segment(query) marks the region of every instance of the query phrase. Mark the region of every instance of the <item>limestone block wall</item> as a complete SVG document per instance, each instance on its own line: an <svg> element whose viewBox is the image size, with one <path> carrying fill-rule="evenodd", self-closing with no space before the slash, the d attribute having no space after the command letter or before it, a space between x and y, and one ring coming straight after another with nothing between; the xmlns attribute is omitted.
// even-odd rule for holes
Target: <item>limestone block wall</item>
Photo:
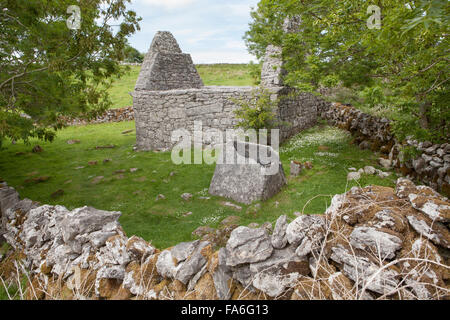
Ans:
<svg viewBox="0 0 450 320"><path fill-rule="evenodd" d="M280 141L283 142L302 131L316 125L321 110L330 104L319 97L312 94L298 91L299 90L283 87L277 90L277 97L281 98L278 110L278 116L279 120L287 124L280 127Z"/></svg>
<svg viewBox="0 0 450 320"><path fill-rule="evenodd" d="M171 140L171 135L174 130L181 129L185 129L193 133L194 129L194 121L202 121L204 130L211 128L222 130L233 127L237 122L234 116L233 110L235 110L236 106L231 99L234 98L251 97L252 87L205 87L201 89L194 89L159 91L137 91L133 93L136 126L137 144L137 149L142 150L169 149L174 146Z"/></svg>
<svg viewBox="0 0 450 320"><path fill-rule="evenodd" d="M201 89L194 89L159 91L135 91L133 94L136 125L137 143L138 150L153 150L158 149L162 150L171 149L174 145L171 141L172 131L179 129L186 129L193 133L195 121L202 121L204 131L211 128L223 131L234 128L238 121L235 117L234 112L238 107L232 99L250 99L256 88L248 87L205 87ZM305 93L300 93L288 98L288 94L294 94L294 90L281 87L271 89L275 98L282 98L276 111L280 120L290 124L280 128L282 141L303 130L315 125L318 117L318 110L323 101L315 96Z"/></svg>

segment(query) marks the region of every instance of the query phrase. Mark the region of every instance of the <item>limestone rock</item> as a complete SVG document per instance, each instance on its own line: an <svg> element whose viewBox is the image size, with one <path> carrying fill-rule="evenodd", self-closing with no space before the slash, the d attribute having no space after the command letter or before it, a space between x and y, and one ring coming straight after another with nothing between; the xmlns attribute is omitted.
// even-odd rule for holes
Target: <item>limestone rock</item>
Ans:
<svg viewBox="0 0 450 320"><path fill-rule="evenodd" d="M229 266L235 266L241 264L258 262L267 259L272 254L273 248L269 237L265 230L261 229L251 229L247 227L238 227L232 232L229 240L226 246L227 256L226 264Z"/></svg>
<svg viewBox="0 0 450 320"><path fill-rule="evenodd" d="M184 201L188 201L192 199L193 195L189 193L185 193L181 195L181 197Z"/></svg>
<svg viewBox="0 0 450 320"><path fill-rule="evenodd" d="M372 166L368 166L364 167L364 173L368 175L374 175L376 173L376 169Z"/></svg>
<svg viewBox="0 0 450 320"><path fill-rule="evenodd" d="M127 252L132 260L139 261L146 260L147 258L155 253L155 248L151 246L148 242L143 239L136 236L132 236L132 237L128 239L126 247L127 251Z"/></svg>
<svg viewBox="0 0 450 320"><path fill-rule="evenodd" d="M426 215L431 219L440 222L446 223L450 222L450 202L445 198L441 196L431 188L424 186L419 186L416 188L416 192L410 193L408 196L409 200L414 208L420 211Z"/></svg>
<svg viewBox="0 0 450 320"><path fill-rule="evenodd" d="M170 250L164 250L159 256L156 265L157 271L162 277L167 278L175 278L177 272L181 265L176 265Z"/></svg>
<svg viewBox="0 0 450 320"><path fill-rule="evenodd" d="M417 189L415 185L411 180L403 178L399 178L397 181L396 186L396 195L400 198L408 198L409 194L414 193L418 190Z"/></svg>
<svg viewBox="0 0 450 320"><path fill-rule="evenodd" d="M206 258L203 256L202 251L206 246L211 245L207 242L200 242L192 253L187 259L181 266L176 273L175 278L184 284L187 285L190 280L204 267L207 262Z"/></svg>
<svg viewBox="0 0 450 320"><path fill-rule="evenodd" d="M192 291L196 287L198 282L207 272L207 265L204 265L200 271L195 274L193 278L189 281L189 283L187 287L187 291Z"/></svg>
<svg viewBox="0 0 450 320"><path fill-rule="evenodd" d="M379 164L386 169L391 169L392 165L392 161L388 159L380 158L379 157L378 162Z"/></svg>
<svg viewBox="0 0 450 320"><path fill-rule="evenodd" d="M221 202L221 206L222 205L226 207L230 208L236 211L242 211L242 207L227 201L223 201L225 202Z"/></svg>
<svg viewBox="0 0 450 320"><path fill-rule="evenodd" d="M241 218L238 216L228 216L228 217L221 221L221 225L226 226L236 224L238 224Z"/></svg>
<svg viewBox="0 0 450 320"><path fill-rule="evenodd" d="M355 255L349 250L340 245L332 248L331 260L343 265L342 272L361 287L365 287L370 290L380 294L387 294L396 288L399 283L398 279L400 275L397 271L388 268L384 269L367 258L365 257Z"/></svg>
<svg viewBox="0 0 450 320"><path fill-rule="evenodd" d="M347 177L347 181L360 180L361 178L361 174L358 172L352 172L348 173Z"/></svg>
<svg viewBox="0 0 450 320"><path fill-rule="evenodd" d="M316 215L304 215L299 217L289 224L286 231L287 239L290 244L296 245L300 245L300 244L306 236L311 240L315 240L314 241L322 239L324 235L324 228L325 224L324 220L324 216Z"/></svg>
<svg viewBox="0 0 450 320"><path fill-rule="evenodd" d="M102 229L107 223L118 223L118 220L121 215L121 212L111 212L100 210L90 207L84 207L82 208L76 209L65 215L60 224L63 239L66 243L69 241L74 239L77 235L90 233Z"/></svg>
<svg viewBox="0 0 450 320"><path fill-rule="evenodd" d="M250 204L255 201L262 200L266 200L278 193L287 182L278 153L274 151L271 147L241 142L230 142L225 145L224 159L235 159L234 164L217 164L215 172L210 186L209 193L213 195L232 199L239 203ZM272 159L263 159L259 156L260 152ZM258 150L255 154L257 158L251 158L252 154L251 150Z"/></svg>
<svg viewBox="0 0 450 320"><path fill-rule="evenodd" d="M274 231L272 235L271 241L272 245L275 249L282 249L286 246L288 242L286 232L288 226L287 217L288 216L284 215L279 217L276 223Z"/></svg>
<svg viewBox="0 0 450 320"><path fill-rule="evenodd" d="M430 241L421 237L410 240L402 251L400 255L404 260L401 264L401 270L406 284L411 288L414 295L411 299L429 300L438 295L445 296L445 284L444 279L448 277L450 271L444 267L442 267L444 261L437 249Z"/></svg>
<svg viewBox="0 0 450 320"><path fill-rule="evenodd" d="M217 295L220 300L229 300L232 294L231 286L232 278L232 274L227 262L228 261L227 252L225 248L221 248L216 259L217 266L213 272L212 276Z"/></svg>
<svg viewBox="0 0 450 320"><path fill-rule="evenodd" d="M204 236L205 235L212 233L216 230L212 228L207 226L201 226L192 232L192 236L200 238Z"/></svg>
<svg viewBox="0 0 450 320"><path fill-rule="evenodd" d="M370 252L374 252L377 257L379 256L383 259L392 259L396 257L396 252L402 248L402 240L397 236L369 227L356 227L353 231L350 237L350 242L353 247Z"/></svg>
<svg viewBox="0 0 450 320"><path fill-rule="evenodd" d="M16 192L14 188L8 187L3 187L5 188L0 188L0 214L2 214L10 207L11 207L20 201L18 192Z"/></svg>
<svg viewBox="0 0 450 320"><path fill-rule="evenodd" d="M182 262L186 260L196 249L199 246L200 242L198 239L197 241L189 242L184 242L177 245L171 249L171 253L172 257L176 260L176 263Z"/></svg>
<svg viewBox="0 0 450 320"><path fill-rule="evenodd" d="M218 300L219 298L216 292L213 278L209 273L205 273L199 280L196 285L194 289L196 299L199 300Z"/></svg>
<svg viewBox="0 0 450 320"><path fill-rule="evenodd" d="M264 261L250 264L249 270L252 274L252 286L262 291L271 297L276 297L282 294L287 289L294 286L301 275L308 275L310 272L308 259L300 258L295 252L294 247L290 246L281 250L275 250L270 258Z"/></svg>
<svg viewBox="0 0 450 320"><path fill-rule="evenodd" d="M407 218L411 226L420 234L430 240L437 245L441 246L445 248L450 249L450 232L446 226L438 222L434 222L430 219L424 216L409 214Z"/></svg>
<svg viewBox="0 0 450 320"><path fill-rule="evenodd" d="M258 289L259 289L271 297L276 297L280 295L284 292L286 288L290 288L294 286L299 278L299 275L295 273L291 273L286 275L282 275L281 271L274 267L272 267L267 270L263 272L256 274L253 282L253 286Z"/></svg>

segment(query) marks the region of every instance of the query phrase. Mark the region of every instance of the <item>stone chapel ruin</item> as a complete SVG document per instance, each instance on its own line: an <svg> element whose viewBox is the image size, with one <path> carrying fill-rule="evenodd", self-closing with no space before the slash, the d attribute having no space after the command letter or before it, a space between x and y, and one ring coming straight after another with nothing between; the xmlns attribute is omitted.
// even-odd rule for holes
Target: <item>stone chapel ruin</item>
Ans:
<svg viewBox="0 0 450 320"><path fill-rule="evenodd" d="M204 131L211 129L217 129L223 131L234 128L237 122L233 111L238 107L231 99L250 99L256 87L228 87L204 86L202 81L195 68L190 55L182 52L176 40L170 32L157 32L149 51L146 56L134 92L132 93L136 124L137 146L138 151L161 150L171 150L175 144L171 140L171 135L174 130L185 129L194 132L194 121L202 121ZM318 111L325 102L311 94L299 92L282 84L283 62L279 56L280 48L269 46L262 72L262 86L271 91L274 99L281 98L276 111L278 118L283 125L280 129L280 141L282 142L303 130L315 126L318 116ZM284 28L288 33L292 26L288 23Z"/></svg>

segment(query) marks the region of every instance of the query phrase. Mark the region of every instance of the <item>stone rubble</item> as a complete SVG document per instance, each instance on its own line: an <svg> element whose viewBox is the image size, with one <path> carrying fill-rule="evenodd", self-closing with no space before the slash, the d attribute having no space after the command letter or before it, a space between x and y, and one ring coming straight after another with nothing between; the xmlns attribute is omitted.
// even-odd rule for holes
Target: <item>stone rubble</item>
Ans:
<svg viewBox="0 0 450 320"><path fill-rule="evenodd" d="M2 184L0 189L1 233L12 249L1 258L0 269L3 277L15 276L6 274L8 260L15 256L22 257L17 260L29 273L32 290L27 291L27 299L241 299L417 299L443 299L449 296L450 269L449 265L450 233L448 225L448 199L424 186L416 186L409 180L400 178L395 189L375 186L363 188L355 187L345 194L335 196L325 215L301 215L290 223L286 215L279 218L272 233L267 227L253 228L225 225L214 233L221 234L220 246L214 238L182 243L161 252L145 240L135 236L128 238L118 221L121 213L103 211L88 207L69 210L62 206L41 205L27 199L21 200L14 189ZM214 230L204 228L196 231L201 238Z"/></svg>

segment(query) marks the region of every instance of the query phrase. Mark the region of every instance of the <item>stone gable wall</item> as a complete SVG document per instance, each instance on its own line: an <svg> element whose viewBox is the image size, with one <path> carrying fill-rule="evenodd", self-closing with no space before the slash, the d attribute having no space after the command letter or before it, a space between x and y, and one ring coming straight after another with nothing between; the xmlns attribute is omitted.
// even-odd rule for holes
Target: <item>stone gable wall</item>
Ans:
<svg viewBox="0 0 450 320"><path fill-rule="evenodd" d="M146 90L150 91L180 89L199 88L203 87L203 83L193 63L191 56L182 52L176 40L170 32L164 31L159 31L155 36L143 62L141 71L135 87L136 91Z"/></svg>

